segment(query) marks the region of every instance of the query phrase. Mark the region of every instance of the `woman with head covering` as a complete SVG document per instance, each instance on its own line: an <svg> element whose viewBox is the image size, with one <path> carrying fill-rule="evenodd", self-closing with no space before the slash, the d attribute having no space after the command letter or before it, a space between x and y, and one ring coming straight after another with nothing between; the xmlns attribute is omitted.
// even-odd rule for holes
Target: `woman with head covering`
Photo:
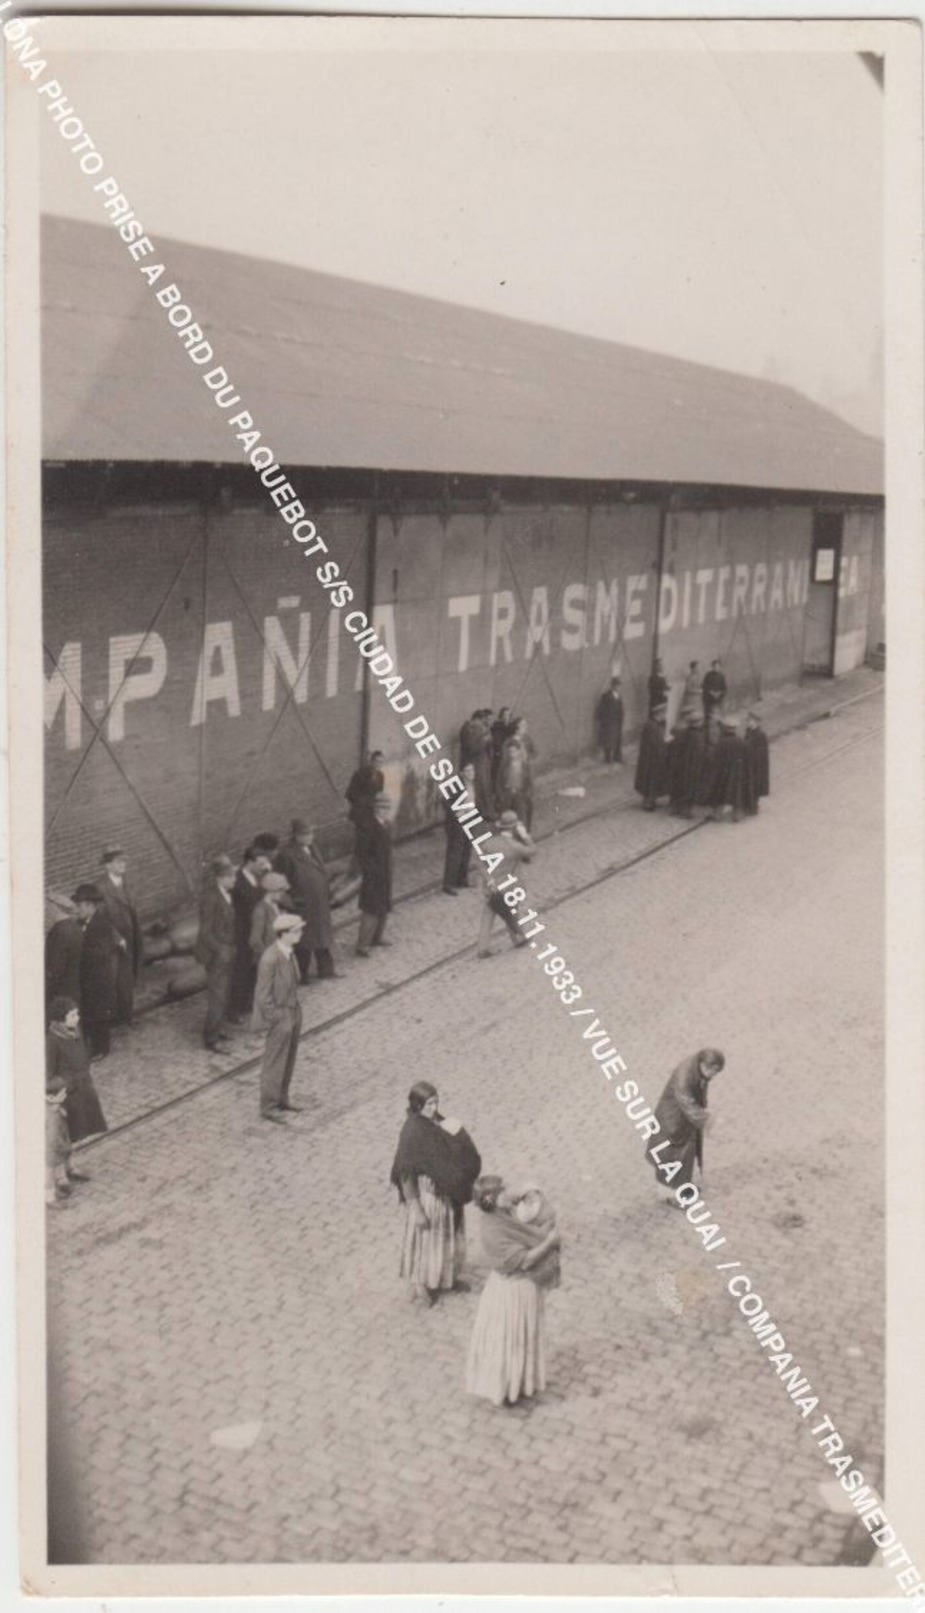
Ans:
<svg viewBox="0 0 925 1613"><path fill-rule="evenodd" d="M53 1204L69 1196L71 1182L85 1182L88 1176L71 1167L70 1146L87 1137L106 1132L108 1128L90 1072L88 1052L79 1028L80 1014L76 1001L63 995L54 998L49 1005L50 1025L46 1039L46 1099L48 1103L48 1140L46 1146L46 1202Z"/></svg>
<svg viewBox="0 0 925 1613"><path fill-rule="evenodd" d="M481 1168L481 1159L468 1133L457 1120L446 1119L439 1113L437 1089L430 1083L423 1080L412 1085L390 1177L406 1209L400 1275L410 1281L412 1298L432 1306L441 1291L467 1288L460 1275L464 1259L464 1205L471 1200L472 1186Z"/></svg>
<svg viewBox="0 0 925 1613"><path fill-rule="evenodd" d="M544 1290L559 1284L558 1252L560 1239L551 1210L537 1189L525 1189L521 1195L508 1188L500 1176L483 1176L474 1184L473 1199L479 1209L483 1254L491 1269L480 1299L469 1347L466 1372L466 1392L488 1399L495 1405L511 1404L546 1388Z"/></svg>

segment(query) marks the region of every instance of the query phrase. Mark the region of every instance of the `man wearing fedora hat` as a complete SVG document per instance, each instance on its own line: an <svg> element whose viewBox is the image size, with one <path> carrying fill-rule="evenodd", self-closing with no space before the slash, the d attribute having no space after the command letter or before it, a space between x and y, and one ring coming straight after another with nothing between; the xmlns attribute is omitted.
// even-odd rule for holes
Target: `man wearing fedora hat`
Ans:
<svg viewBox="0 0 925 1613"><path fill-rule="evenodd" d="M289 1102L289 1092L302 1024L301 1011L298 998L299 970L294 951L301 937L303 922L296 913L280 913L273 921L274 941L264 952L259 962L252 1023L254 1031L265 1030L267 1034L260 1076L259 1114L262 1119L283 1123L287 1112L297 1112L297 1106Z"/></svg>
<svg viewBox="0 0 925 1613"><path fill-rule="evenodd" d="M198 934L194 954L206 971L207 1012L203 1032L203 1043L210 1052L227 1052L230 1045L223 1028L228 1015L232 971L235 954L235 916L231 893L235 878L235 867L228 855L222 854L212 858L202 890Z"/></svg>
<svg viewBox="0 0 925 1613"><path fill-rule="evenodd" d="M128 860L121 847L109 846L103 851L101 859L104 869L99 884L103 902L113 927L119 939L116 978L116 998L113 1022L118 1024L129 1023L132 1017L134 988L141 971L143 960L143 946L141 929L135 904L126 879Z"/></svg>
<svg viewBox="0 0 925 1613"><path fill-rule="evenodd" d="M313 829L303 818L293 818L289 839L280 848L275 858L274 869L285 876L289 883L293 909L304 920L304 929L296 954L303 982L307 983L312 953L316 956L318 978L332 978L335 973L331 950L332 940L329 881L323 858L315 845Z"/></svg>
<svg viewBox="0 0 925 1613"><path fill-rule="evenodd" d="M391 942L384 940L384 930L392 905L392 854L389 822L391 806L388 796L380 792L372 805L362 801L357 808L356 827L357 856L361 872L361 886L359 896L360 922L356 952L359 957L368 958L371 946L389 946Z"/></svg>
<svg viewBox="0 0 925 1613"><path fill-rule="evenodd" d="M105 907L102 890L92 882L78 885L72 898L82 933L79 967L79 989L77 998L84 1035L93 1062L109 1055L111 1040L110 1030L115 1011L118 960L121 955L120 939L113 926Z"/></svg>
<svg viewBox="0 0 925 1613"><path fill-rule="evenodd" d="M493 836L485 843L485 855L500 853L504 859L503 864L497 864L491 872L485 872L483 863L479 861L478 870L482 879L484 901L481 916L476 956L483 958L490 956L492 932L495 918L501 918L507 928L513 945L520 946L528 944L522 930L518 927L515 909L496 888L497 882L511 872L518 873L521 864L531 860L536 849L529 834L513 810L509 809L500 814Z"/></svg>
<svg viewBox="0 0 925 1613"><path fill-rule="evenodd" d="M51 926L45 938L45 969L46 1003L58 996L66 996L79 1003L80 995L80 965L86 919L93 910L93 904L99 896L98 890L92 904L85 895L91 888L96 892L96 887L80 886L70 898L74 911ZM78 903L78 898L82 893L86 917Z"/></svg>

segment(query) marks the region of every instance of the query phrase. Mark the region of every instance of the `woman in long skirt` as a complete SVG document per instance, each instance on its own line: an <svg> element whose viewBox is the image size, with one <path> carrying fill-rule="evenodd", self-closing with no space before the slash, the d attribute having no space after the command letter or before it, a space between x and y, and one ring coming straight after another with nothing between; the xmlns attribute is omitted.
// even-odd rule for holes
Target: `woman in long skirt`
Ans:
<svg viewBox="0 0 925 1613"><path fill-rule="evenodd" d="M466 1391L502 1406L544 1390L546 1382L545 1326L545 1287L557 1285L559 1235L551 1216L523 1221L517 1217L517 1196L508 1189L500 1177L485 1176L475 1184L472 1198L482 1213L480 1223L483 1251L491 1269L480 1299L469 1348L466 1372Z"/></svg>
<svg viewBox="0 0 925 1613"><path fill-rule="evenodd" d="M461 1276L464 1259L464 1205L471 1200L473 1183L481 1170L481 1160L473 1141L458 1121L444 1118L439 1112L439 1098L435 1086L423 1080L410 1088L407 1111L391 1172L391 1182L397 1188L405 1210L400 1275L410 1283L412 1299L433 1306L442 1291L468 1288Z"/></svg>
<svg viewBox="0 0 925 1613"><path fill-rule="evenodd" d="M58 1111L65 1128L60 1133L62 1141L54 1162L57 1168L51 1181L46 1178L46 1198L50 1203L69 1195L69 1183L88 1181L88 1176L71 1165L70 1145L88 1137L106 1132L108 1127L90 1072L88 1052L79 1028L80 1016L78 1006L70 997L58 996L49 1004L50 1026L46 1040L46 1094L58 1102L63 1091L63 1107Z"/></svg>

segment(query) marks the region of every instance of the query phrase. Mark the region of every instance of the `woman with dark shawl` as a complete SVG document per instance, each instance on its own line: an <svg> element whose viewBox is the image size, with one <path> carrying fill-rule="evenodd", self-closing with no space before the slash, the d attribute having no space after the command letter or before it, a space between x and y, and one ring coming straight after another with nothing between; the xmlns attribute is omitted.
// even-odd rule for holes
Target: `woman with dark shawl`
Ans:
<svg viewBox="0 0 925 1613"><path fill-rule="evenodd" d="M400 1275L411 1283L411 1298L433 1306L441 1291L469 1288L461 1279L465 1251L463 1207L472 1199L472 1188L481 1168L481 1159L472 1139L458 1121L444 1118L438 1111L438 1092L430 1082L419 1081L409 1090L407 1114L401 1131L390 1177L406 1209Z"/></svg>
<svg viewBox="0 0 925 1613"><path fill-rule="evenodd" d="M88 1051L80 1030L80 1012L73 998L62 995L53 999L49 1006L50 1025L46 1039L46 1093L64 1090L63 1113L66 1124L67 1150L62 1162L67 1180L81 1182L88 1180L87 1176L70 1165L70 1145L107 1131L108 1127L96 1089L91 1076ZM59 1194L64 1180L59 1172L57 1187Z"/></svg>
<svg viewBox="0 0 925 1613"><path fill-rule="evenodd" d="M653 1146L657 1151L657 1157L647 1154L655 1168L657 1177L675 1207L680 1207L674 1196L675 1189L692 1181L695 1163L703 1172L702 1139L709 1120L707 1105L708 1088L711 1081L725 1066L723 1052L706 1047L684 1061L675 1068L664 1089L655 1110L655 1118L660 1128L657 1141Z"/></svg>
<svg viewBox="0 0 925 1613"><path fill-rule="evenodd" d="M558 1284L558 1262L552 1253L559 1248L560 1237L550 1214L522 1220L517 1215L518 1195L506 1187L501 1177L485 1175L474 1186L474 1200L481 1212L480 1223L483 1253L491 1269L480 1298L469 1349L466 1372L466 1391L500 1406L544 1390L546 1381L544 1288Z"/></svg>

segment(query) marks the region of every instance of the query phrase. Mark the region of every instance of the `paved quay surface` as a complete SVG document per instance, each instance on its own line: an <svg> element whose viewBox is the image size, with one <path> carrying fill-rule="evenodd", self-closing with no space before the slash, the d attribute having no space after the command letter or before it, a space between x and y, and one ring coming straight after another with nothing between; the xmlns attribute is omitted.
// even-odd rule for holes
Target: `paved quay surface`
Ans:
<svg viewBox="0 0 925 1613"><path fill-rule="evenodd" d="M84 1151L93 1180L49 1225L49 1291L62 1393L84 1494L89 1553L99 1563L370 1561L799 1564L862 1563L866 1534L823 1493L829 1471L713 1267L722 1256L739 1259L870 1482L880 1481L882 1436L882 704L874 698L779 740L772 753L772 797L756 819L700 827L614 877L600 877L673 823L665 814L605 813L547 842L530 881L554 939L651 1103L674 1063L701 1044L722 1045L729 1061L713 1092L718 1125L707 1141L705 1196L729 1243L711 1258L684 1217L658 1203L639 1141L532 953L512 953L499 936L494 963L432 953L474 938L479 898L426 895L401 905L393 923L395 947L367 966L372 982L393 985L428 961L436 967L303 1042L292 1093L306 1108L288 1130L256 1121L256 1073L247 1069ZM480 1286L476 1211L466 1212L475 1286L421 1315L397 1278L401 1217L387 1178L410 1080L426 1074L438 1084L445 1109L469 1126L488 1168L541 1180L557 1210L563 1238L563 1287L548 1302L548 1391L534 1403L503 1412L464 1396L461 1375Z"/></svg>
<svg viewBox="0 0 925 1613"><path fill-rule="evenodd" d="M454 902L440 894L445 838L441 828L396 845L394 855L395 911L388 934L401 937L400 951L379 954L374 965L354 958L358 918L355 901L335 915L335 961L342 978L305 987L301 993L307 1040L320 1028L380 998L383 990L402 986L409 975L434 966L471 942L474 949L478 918L465 898ZM539 785L534 832L541 842L552 842L556 855L543 856L531 878L531 887L544 904L615 864L642 855L676 836L684 826L662 810L653 815L641 813L633 787L635 749L621 768L593 761L546 776ZM202 1047L203 993L138 1015L132 1027L114 1030L112 1055L93 1069L110 1127L121 1126L211 1082L229 1076L259 1055L263 1040L241 1027L227 1055L210 1054ZM771 694L759 705L769 737L786 736L823 717L837 701L843 714L866 707L882 691L883 677L864 667L837 682L818 680ZM560 857L557 837L572 834L603 813L606 820L591 860L577 849ZM778 743L772 765L775 774L803 753L799 744L781 752Z"/></svg>

